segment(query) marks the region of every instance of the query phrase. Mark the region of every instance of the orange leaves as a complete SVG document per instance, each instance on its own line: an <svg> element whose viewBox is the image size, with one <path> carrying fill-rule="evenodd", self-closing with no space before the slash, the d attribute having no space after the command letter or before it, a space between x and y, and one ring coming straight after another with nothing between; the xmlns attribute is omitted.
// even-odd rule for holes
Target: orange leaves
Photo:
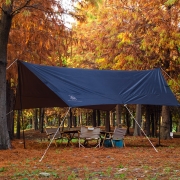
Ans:
<svg viewBox="0 0 180 180"><path fill-rule="evenodd" d="M119 38L120 42L119 41L119 46L120 46L125 43L127 44L131 44L131 33L125 32L121 32L123 33L119 33L117 37Z"/></svg>
<svg viewBox="0 0 180 180"><path fill-rule="evenodd" d="M51 46L50 44L50 40L48 40L45 42L45 46L47 50L49 50Z"/></svg>
<svg viewBox="0 0 180 180"><path fill-rule="evenodd" d="M9 39L8 53L8 57L9 63L17 58L23 60L36 63L41 63L52 64L56 65L58 58L58 64L62 64L60 57L67 56L67 46L71 44L72 38L71 40L70 30L66 30L61 17L61 13L64 11L61 5L61 1L51 0L31 0L29 5L28 3L28 8L25 7L21 9L18 14L15 15L13 19ZM18 1L14 4L13 10L17 10L19 8L23 6L23 2ZM56 10L60 10L56 13L53 7L57 7Z"/></svg>
<svg viewBox="0 0 180 180"><path fill-rule="evenodd" d="M77 26L74 30L77 35L72 37L81 40L79 44L72 45L72 53L71 64L80 66L86 64L86 66L92 67L103 69L107 68L110 69L148 69L166 64L170 64L170 69L176 69L175 66L179 69L180 64L178 59L180 39L179 30L179 17L177 16L180 5L177 1L171 0L166 1L173 3L172 8L165 6L161 0L151 1L146 0L132 1L114 1L107 1L103 0L98 9L96 8L82 9L83 13L90 12L91 16L87 16L86 22L77 25Z"/></svg>
<svg viewBox="0 0 180 180"><path fill-rule="evenodd" d="M108 62L105 58L99 58L101 59L96 59L96 61L94 61L98 64L96 65L99 65L100 69L109 69L110 68L110 64Z"/></svg>

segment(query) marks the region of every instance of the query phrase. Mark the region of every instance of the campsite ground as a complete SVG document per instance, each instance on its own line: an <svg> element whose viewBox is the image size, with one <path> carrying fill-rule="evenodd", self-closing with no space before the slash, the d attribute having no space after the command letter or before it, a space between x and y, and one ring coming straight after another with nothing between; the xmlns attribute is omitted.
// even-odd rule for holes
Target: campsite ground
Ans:
<svg viewBox="0 0 180 180"><path fill-rule="evenodd" d="M25 132L26 141L25 142L26 150L24 147L23 139L16 139L12 141L13 150L0 150L0 180L6 180L16 179L25 180L49 179L72 180L102 180L111 179L154 180L158 179L163 180L180 180L180 138L176 138L164 141L160 140L160 147L158 138L151 138L150 140L158 151L157 153L148 140L144 137L138 137L128 136L125 138L126 146L125 148L107 148L103 147L99 148L78 148L77 143L72 146L68 147L61 145L57 147L52 143L41 162L39 162L48 146L49 142L44 139L45 134L38 131L31 130Z"/></svg>

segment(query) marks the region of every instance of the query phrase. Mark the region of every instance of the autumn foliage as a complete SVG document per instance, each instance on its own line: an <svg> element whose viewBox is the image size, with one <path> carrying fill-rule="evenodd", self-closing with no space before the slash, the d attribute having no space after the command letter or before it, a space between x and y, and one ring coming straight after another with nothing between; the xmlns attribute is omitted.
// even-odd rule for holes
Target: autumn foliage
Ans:
<svg viewBox="0 0 180 180"><path fill-rule="evenodd" d="M14 12L15 15L13 19L9 38L8 49L8 66L16 59L20 59L21 60L39 64L45 64L61 66L63 65L63 58L66 56L67 48L71 40L70 31L65 25L62 17L65 12L62 6L60 0L59 2L55 1L38 1L30 0L26 7L20 8L21 6L26 5L21 2L17 1L17 2L13 4Z"/></svg>
<svg viewBox="0 0 180 180"><path fill-rule="evenodd" d="M180 49L179 44L180 40L179 27L179 18L178 13L180 5L180 2L175 0L162 0L152 1L144 0L136 1L132 0L128 1L106 0L98 3L98 6L94 7L84 7L82 10L87 18L85 23L79 23L73 28L74 32L73 39L75 44L71 47L72 51L72 55L69 59L69 66L76 67L86 67L104 69L138 70L149 69L160 67L173 78L177 80L177 84L174 84L171 79L167 78L175 93L179 91L178 85L179 81L179 77L178 73L180 66L180 61L179 57Z"/></svg>

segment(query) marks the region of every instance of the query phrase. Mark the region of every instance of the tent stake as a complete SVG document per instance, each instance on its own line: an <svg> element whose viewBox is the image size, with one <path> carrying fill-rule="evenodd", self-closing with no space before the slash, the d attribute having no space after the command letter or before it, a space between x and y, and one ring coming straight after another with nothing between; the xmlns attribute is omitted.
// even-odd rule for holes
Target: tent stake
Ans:
<svg viewBox="0 0 180 180"><path fill-rule="evenodd" d="M62 125L64 123L65 119L71 108L70 106L69 108L65 115L63 120L62 121L60 125L57 129L55 133L48 146L43 155L39 161L40 163L42 161L50 146L56 135L59 130L59 129Z"/></svg>
<svg viewBox="0 0 180 180"><path fill-rule="evenodd" d="M159 152L157 150L152 143L146 134L137 121L134 117L133 115L127 107L127 104L124 105L128 111L131 115L132 117L135 121L143 133L150 143L156 152Z"/></svg>

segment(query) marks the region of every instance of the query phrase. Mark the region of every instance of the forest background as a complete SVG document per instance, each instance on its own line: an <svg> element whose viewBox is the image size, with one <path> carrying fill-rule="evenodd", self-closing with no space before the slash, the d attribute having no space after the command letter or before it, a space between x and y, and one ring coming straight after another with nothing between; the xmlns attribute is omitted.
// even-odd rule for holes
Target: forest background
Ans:
<svg viewBox="0 0 180 180"><path fill-rule="evenodd" d="M0 144L0 149L5 149L10 148L10 143L8 129L14 129L13 123L9 121L7 127L6 114L11 111L13 102L10 95L12 91L6 91L6 87L15 91L17 84L17 68L15 62L9 69L9 67L16 59L39 64L70 67L91 68L95 69L128 70L143 70L158 67L162 68L166 79L169 85L179 100L179 77L180 59L179 55L180 51L179 43L180 39L179 26L179 12L180 2L177 0L159 0L151 2L146 0L132 1L103 0L101 1L72 1L73 10L63 10L62 1L42 1L25 0L20 2L8 0L4 1L0 0L1 10L0 37L0 74L0 133L1 137ZM170 138L169 132L172 130L172 121L174 122L176 131L178 131L179 125L179 117L178 108L171 108L163 106L161 111L162 117L162 133L161 137L165 139ZM63 14L67 14L73 17L78 21L70 28L66 28ZM63 110L59 109L48 109L47 117L54 113L63 116ZM26 119L32 119L33 111L25 111ZM6 77L8 81L8 86L6 86ZM8 104L6 108L6 96ZM11 115L9 113L8 121Z"/></svg>

